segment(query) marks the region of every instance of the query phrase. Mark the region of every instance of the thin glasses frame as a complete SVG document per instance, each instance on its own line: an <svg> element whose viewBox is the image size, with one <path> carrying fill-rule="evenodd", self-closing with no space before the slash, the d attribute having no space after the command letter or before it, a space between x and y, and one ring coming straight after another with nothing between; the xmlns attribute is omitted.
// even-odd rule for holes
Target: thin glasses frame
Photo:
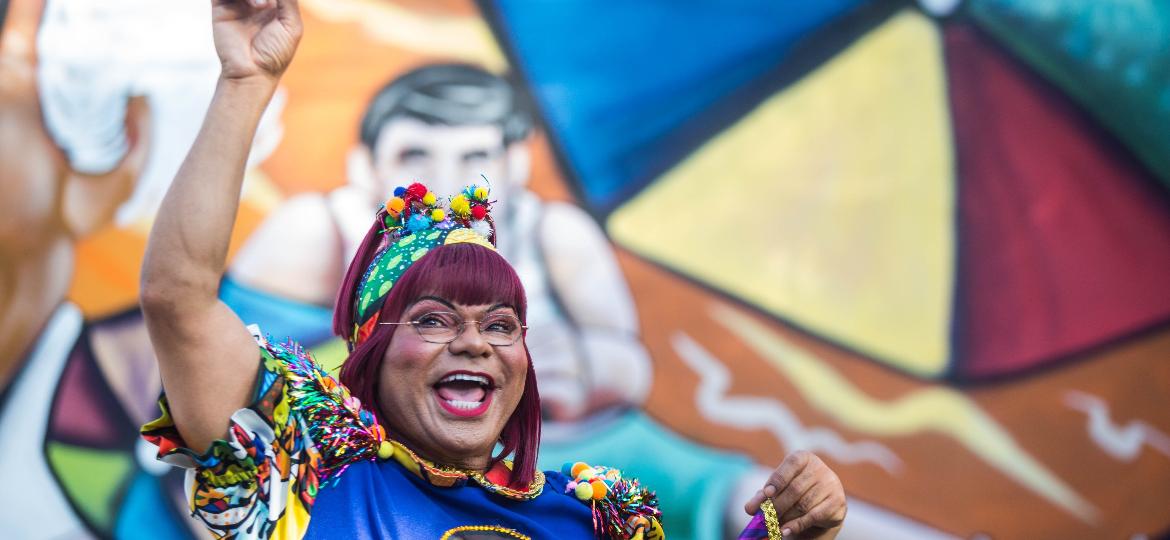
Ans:
<svg viewBox="0 0 1170 540"><path fill-rule="evenodd" d="M493 346L511 346L521 340L529 326L522 324L518 317L510 314L491 316L486 320L465 320L457 314L449 311L432 311L422 314L413 320L404 322L379 322L378 325L390 325L399 326L406 325L413 326L420 338L429 343L442 344L449 344L460 337L469 323L476 323L480 334L487 343ZM424 333L423 320L429 316L446 315L452 317L457 323L458 328L449 339L430 335ZM500 333L488 331L478 325L485 322L495 322L501 319L510 319L518 330L508 343L493 338L502 337Z"/></svg>

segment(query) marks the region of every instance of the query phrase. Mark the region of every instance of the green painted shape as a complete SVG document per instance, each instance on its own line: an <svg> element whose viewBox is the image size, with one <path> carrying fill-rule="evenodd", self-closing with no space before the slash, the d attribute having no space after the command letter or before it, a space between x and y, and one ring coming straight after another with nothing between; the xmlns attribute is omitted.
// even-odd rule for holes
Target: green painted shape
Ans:
<svg viewBox="0 0 1170 540"><path fill-rule="evenodd" d="M49 464L59 479L68 497L89 522L107 534L111 533L120 497L133 471L133 460L131 455L123 452L94 449L50 442L47 449Z"/></svg>
<svg viewBox="0 0 1170 540"><path fill-rule="evenodd" d="M310 350L311 354L318 364L330 374L336 377L340 377L340 369L348 356L347 342L340 338L333 338L314 347Z"/></svg>

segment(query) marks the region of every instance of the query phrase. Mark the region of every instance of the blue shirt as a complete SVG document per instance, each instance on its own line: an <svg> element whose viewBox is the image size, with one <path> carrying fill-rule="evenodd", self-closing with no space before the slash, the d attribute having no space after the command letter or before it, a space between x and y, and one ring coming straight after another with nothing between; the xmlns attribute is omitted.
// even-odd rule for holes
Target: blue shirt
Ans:
<svg viewBox="0 0 1170 540"><path fill-rule="evenodd" d="M407 470L394 460L360 462L349 467L334 485L324 486L320 489L305 539L416 539L437 540L458 527L473 526L491 526L503 528L530 538L595 539L589 506L563 491L569 479L559 472L546 472L546 484L541 494L532 500L518 501L493 494L470 481L463 485L449 488L437 487ZM473 538L518 538L514 534L478 532Z"/></svg>

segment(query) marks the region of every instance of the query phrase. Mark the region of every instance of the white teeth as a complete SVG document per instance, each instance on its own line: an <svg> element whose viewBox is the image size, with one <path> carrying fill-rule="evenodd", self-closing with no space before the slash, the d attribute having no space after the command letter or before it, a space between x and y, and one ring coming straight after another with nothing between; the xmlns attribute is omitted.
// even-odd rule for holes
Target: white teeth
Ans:
<svg viewBox="0 0 1170 540"><path fill-rule="evenodd" d="M484 386L489 386L489 381L486 377L467 374L454 374L446 377L439 381L439 384L456 381L471 381Z"/></svg>
<svg viewBox="0 0 1170 540"><path fill-rule="evenodd" d="M456 400L443 400L448 404L453 407L458 409L469 410L473 409L481 405L481 402L466 401Z"/></svg>

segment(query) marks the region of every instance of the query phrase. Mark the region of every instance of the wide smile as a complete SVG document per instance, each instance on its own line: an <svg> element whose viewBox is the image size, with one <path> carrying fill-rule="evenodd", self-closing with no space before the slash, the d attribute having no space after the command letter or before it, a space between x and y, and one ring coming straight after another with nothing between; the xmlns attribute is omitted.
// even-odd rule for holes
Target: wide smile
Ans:
<svg viewBox="0 0 1170 540"><path fill-rule="evenodd" d="M470 418L483 415L491 405L494 394L497 388L491 376L483 373L464 371L455 371L444 375L433 387L435 397L440 407L452 415L463 418Z"/></svg>

